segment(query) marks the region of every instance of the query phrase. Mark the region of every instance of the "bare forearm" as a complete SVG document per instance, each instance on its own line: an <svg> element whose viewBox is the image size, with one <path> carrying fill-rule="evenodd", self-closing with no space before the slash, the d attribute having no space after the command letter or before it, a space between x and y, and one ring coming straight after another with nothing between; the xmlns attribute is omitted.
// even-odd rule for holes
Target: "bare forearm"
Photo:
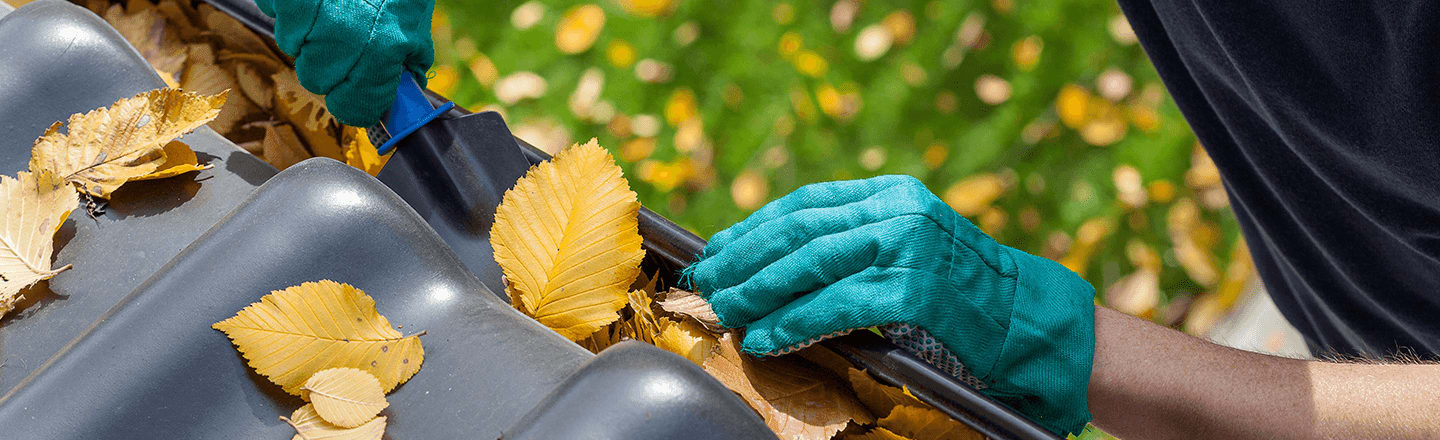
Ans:
<svg viewBox="0 0 1440 440"><path fill-rule="evenodd" d="M1377 365L1312 362L1257 354L1223 347L1106 309L1096 309L1096 354L1089 392L1090 407L1099 426L1123 438L1383 438L1440 436L1440 398L1440 367L1429 365Z"/></svg>

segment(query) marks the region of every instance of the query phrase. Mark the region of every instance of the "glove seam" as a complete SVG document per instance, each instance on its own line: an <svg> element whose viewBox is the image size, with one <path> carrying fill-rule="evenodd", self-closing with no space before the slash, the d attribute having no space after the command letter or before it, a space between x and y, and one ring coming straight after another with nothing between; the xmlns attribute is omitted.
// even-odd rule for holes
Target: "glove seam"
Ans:
<svg viewBox="0 0 1440 440"><path fill-rule="evenodd" d="M311 14L309 14L310 19L303 37L300 40L300 44L292 55L296 60L300 59L301 53L304 52L306 46L305 42L311 41L311 36L320 20L320 16L323 5L327 0L319 0L313 3L313 9ZM276 12L277 16L280 14L278 10Z"/></svg>
<svg viewBox="0 0 1440 440"><path fill-rule="evenodd" d="M955 232L959 225L953 224L959 221L959 218L952 218L952 224L948 226L935 219L928 213L907 213L892 218L901 218L907 216L917 216L926 219L934 224L950 236L953 242L962 246L974 253L979 260L1001 277L1010 278L1016 278L1017 274L1015 271L1006 271L1003 264L991 261L979 250L962 239ZM952 246L951 253L950 268L947 268L946 279L952 274L955 255L955 250ZM1001 252L1003 258L1005 253ZM958 214L954 217L959 217Z"/></svg>

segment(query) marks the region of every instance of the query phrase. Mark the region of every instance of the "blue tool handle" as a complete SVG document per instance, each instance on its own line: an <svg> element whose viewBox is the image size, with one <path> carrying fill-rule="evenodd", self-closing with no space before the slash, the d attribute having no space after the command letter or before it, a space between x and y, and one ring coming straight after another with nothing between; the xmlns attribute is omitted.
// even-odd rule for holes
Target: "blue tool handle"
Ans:
<svg viewBox="0 0 1440 440"><path fill-rule="evenodd" d="M454 102L447 102L438 108L432 106L424 91L413 76L408 72L403 72L401 76L394 103L389 111L384 117L382 128L390 138L377 147L378 154L382 155L387 154L404 138L455 106Z"/></svg>

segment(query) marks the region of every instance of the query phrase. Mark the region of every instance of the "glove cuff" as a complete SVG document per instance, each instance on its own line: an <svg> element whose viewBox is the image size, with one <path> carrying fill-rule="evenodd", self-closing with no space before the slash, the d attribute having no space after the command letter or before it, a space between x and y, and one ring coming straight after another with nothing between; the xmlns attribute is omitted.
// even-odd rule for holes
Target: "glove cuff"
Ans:
<svg viewBox="0 0 1440 440"><path fill-rule="evenodd" d="M1087 394L1094 354L1094 288L1078 275L1056 262L1006 247L1016 262L1018 274L1014 300L1014 307L1005 341L995 367L989 376L993 382L988 394L1000 399L1057 434L1079 433L1092 417L1088 410Z"/></svg>

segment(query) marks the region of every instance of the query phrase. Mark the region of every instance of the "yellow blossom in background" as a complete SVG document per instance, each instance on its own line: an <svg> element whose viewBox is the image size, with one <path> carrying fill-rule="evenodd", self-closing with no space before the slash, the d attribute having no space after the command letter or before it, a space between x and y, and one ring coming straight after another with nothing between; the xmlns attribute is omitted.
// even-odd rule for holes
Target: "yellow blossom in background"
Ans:
<svg viewBox="0 0 1440 440"><path fill-rule="evenodd" d="M654 138L634 138L623 143L620 149L620 157L623 161L632 162L638 162L646 159L652 154L656 147L657 143Z"/></svg>
<svg viewBox="0 0 1440 440"><path fill-rule="evenodd" d="M1006 225L1008 220L1008 214L997 207L991 207L980 214L976 224L982 231L988 235L998 235Z"/></svg>
<svg viewBox="0 0 1440 440"><path fill-rule="evenodd" d="M1160 123L1160 117L1158 113L1154 108L1141 104L1134 104L1125 107L1126 113L1131 124L1142 131L1147 132L1153 132L1159 129Z"/></svg>
<svg viewBox="0 0 1440 440"><path fill-rule="evenodd" d="M688 154L696 151L704 145L705 141L703 121L696 116L681 122L677 128L674 138L674 145L677 151Z"/></svg>
<svg viewBox="0 0 1440 440"><path fill-rule="evenodd" d="M907 10L902 9L891 13L882 21L883 25L892 37L895 44L903 46L909 44L914 38L916 34L916 23L912 14Z"/></svg>
<svg viewBox="0 0 1440 440"><path fill-rule="evenodd" d="M609 43L606 49L606 53L607 59L612 66L623 69L628 68L636 62L637 54L636 50L633 45L623 40L616 40Z"/></svg>
<svg viewBox="0 0 1440 440"><path fill-rule="evenodd" d="M1056 100L1056 110L1060 120L1065 126L1074 129L1080 129L1089 119L1089 102L1092 98L1087 90L1075 84L1068 84L1062 88Z"/></svg>
<svg viewBox="0 0 1440 440"><path fill-rule="evenodd" d="M448 97L452 95L459 80L459 73L453 66L447 65L438 65L431 71L430 76L427 82L427 88L442 96Z"/></svg>
<svg viewBox="0 0 1440 440"><path fill-rule="evenodd" d="M823 76L828 70L828 62L817 53L809 50L803 50L795 56L794 64L799 72L808 76L817 78Z"/></svg>
<svg viewBox="0 0 1440 440"><path fill-rule="evenodd" d="M680 88L672 92L666 104L664 113L666 120L670 125L675 126L696 117L698 113L696 98L694 92L687 88Z"/></svg>
<svg viewBox="0 0 1440 440"><path fill-rule="evenodd" d="M1039 62L1043 47L1043 40L1038 36L1030 36L1016 42L1012 47L1012 57L1017 67L1023 71L1029 71Z"/></svg>
<svg viewBox="0 0 1440 440"><path fill-rule="evenodd" d="M1095 146L1109 146L1122 139L1127 133L1127 123L1112 106L1108 110L1103 112L1097 117L1086 123L1080 130L1080 136L1085 142Z"/></svg>
<svg viewBox="0 0 1440 440"><path fill-rule="evenodd" d="M1062 265L1079 274L1085 273L1095 252L1103 241L1115 229L1115 221L1109 218L1096 218L1084 222L1077 232L1075 239L1069 247L1067 254L1059 260Z"/></svg>
<svg viewBox="0 0 1440 440"><path fill-rule="evenodd" d="M923 155L923 163L928 170L934 170L940 167L945 161L950 153L949 149L945 144L937 142L927 147Z"/></svg>
<svg viewBox="0 0 1440 440"><path fill-rule="evenodd" d="M969 177L950 186L943 194L942 200L958 213L967 217L977 215L985 211L1001 195L1005 192L1007 186L1004 181L999 175L992 173L986 173Z"/></svg>
<svg viewBox="0 0 1440 440"><path fill-rule="evenodd" d="M815 97L822 112L833 118L839 118L844 111L842 99L840 93L832 86L826 84L820 86L815 93Z"/></svg>
<svg viewBox="0 0 1440 440"><path fill-rule="evenodd" d="M782 35L777 46L777 50L785 59L790 59L797 55L803 47L803 38L793 30Z"/></svg>
<svg viewBox="0 0 1440 440"><path fill-rule="evenodd" d="M731 196L736 206L743 210L752 211L761 207L768 199L769 185L764 176L753 170L747 170L736 176L731 185Z"/></svg>
<svg viewBox="0 0 1440 440"><path fill-rule="evenodd" d="M693 170L688 161L667 162L654 160L644 160L637 167L637 175L642 180L654 186L658 191L667 192L672 190L689 179Z"/></svg>
<svg viewBox="0 0 1440 440"><path fill-rule="evenodd" d="M440 8L435 8L432 13L431 32L433 41L452 41L452 31L448 15Z"/></svg>
<svg viewBox="0 0 1440 440"><path fill-rule="evenodd" d="M586 51L594 44L605 24L606 19L603 9L594 4L584 4L568 10L557 25L555 40L556 47L563 53L570 54L576 54Z"/></svg>
<svg viewBox="0 0 1440 440"><path fill-rule="evenodd" d="M1176 187L1171 181L1161 179L1150 183L1147 187L1148 195L1150 200L1156 203L1168 203L1174 200L1176 193Z"/></svg>
<svg viewBox="0 0 1440 440"><path fill-rule="evenodd" d="M620 6L628 13L642 17L654 17L669 14L678 2L675 0L619 0Z"/></svg>
<svg viewBox="0 0 1440 440"><path fill-rule="evenodd" d="M476 54L469 62L468 68L477 81L483 86L487 88L492 87L499 78L499 74L498 70L490 58L483 54Z"/></svg>

